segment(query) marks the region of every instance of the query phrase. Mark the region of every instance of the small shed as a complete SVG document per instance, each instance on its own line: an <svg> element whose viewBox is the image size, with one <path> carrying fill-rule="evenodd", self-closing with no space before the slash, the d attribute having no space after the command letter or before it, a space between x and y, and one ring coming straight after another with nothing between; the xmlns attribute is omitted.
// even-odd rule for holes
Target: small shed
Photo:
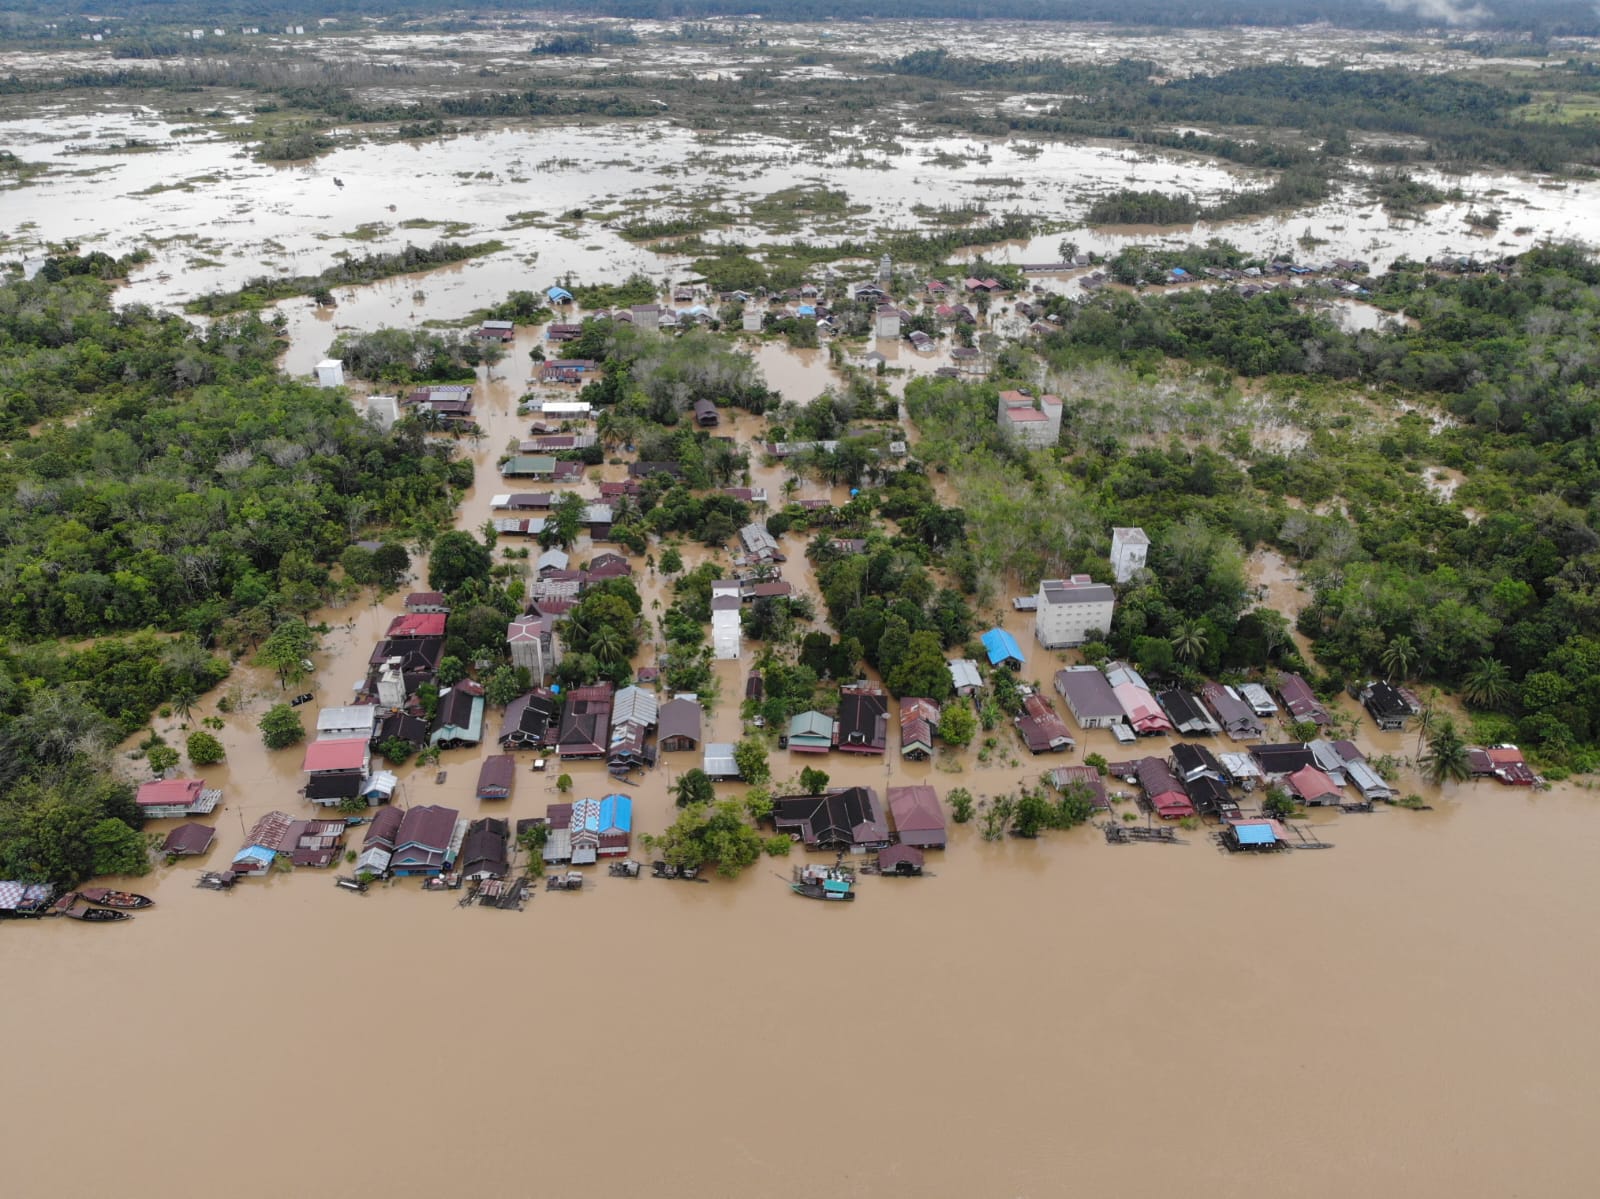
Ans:
<svg viewBox="0 0 1600 1199"><path fill-rule="evenodd" d="M327 388L343 386L345 382L344 370L342 361L335 359L327 359L317 363L315 367L315 375L318 387Z"/></svg>
<svg viewBox="0 0 1600 1199"><path fill-rule="evenodd" d="M788 731L789 749L794 752L827 754L833 747L835 724L834 719L813 710L798 714L791 719Z"/></svg>
<svg viewBox="0 0 1600 1199"><path fill-rule="evenodd" d="M480 800L505 800L511 797L515 774L515 759L510 754L495 754L485 758L480 768L476 789L476 797Z"/></svg>

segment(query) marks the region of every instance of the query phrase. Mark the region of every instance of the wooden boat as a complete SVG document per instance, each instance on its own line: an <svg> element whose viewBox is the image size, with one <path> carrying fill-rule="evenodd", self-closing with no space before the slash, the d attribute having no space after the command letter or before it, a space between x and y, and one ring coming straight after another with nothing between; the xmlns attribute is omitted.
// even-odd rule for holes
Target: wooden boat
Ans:
<svg viewBox="0 0 1600 1199"><path fill-rule="evenodd" d="M362 816L345 816L344 821L346 828L352 828L360 826L368 822L368 817Z"/></svg>
<svg viewBox="0 0 1600 1199"><path fill-rule="evenodd" d="M580 890L583 885L584 877L580 872L573 871L562 874L550 875L547 880L547 891L566 890Z"/></svg>
<svg viewBox="0 0 1600 1199"><path fill-rule="evenodd" d="M662 860L654 860L652 864L652 876L659 878L704 882L708 881L699 878L699 867L679 867Z"/></svg>
<svg viewBox="0 0 1600 1199"><path fill-rule="evenodd" d="M134 917L129 911L89 906L80 902L62 913L71 919L97 923L130 920Z"/></svg>
<svg viewBox="0 0 1600 1199"><path fill-rule="evenodd" d="M346 876L337 876L335 881L338 888L358 893L365 894L368 889L368 884L357 878Z"/></svg>
<svg viewBox="0 0 1600 1199"><path fill-rule="evenodd" d="M854 889L855 878L853 870L839 866L806 865L794 868L791 889L795 893L807 898L828 901L853 901L856 897Z"/></svg>
<svg viewBox="0 0 1600 1199"><path fill-rule="evenodd" d="M147 897L133 893L101 887L83 888L79 894L90 903L109 908L129 910L143 909L153 906L153 901Z"/></svg>
<svg viewBox="0 0 1600 1199"><path fill-rule="evenodd" d="M207 872L199 876L195 885L199 888L221 891L231 889L239 879L236 872L229 870L218 872Z"/></svg>
<svg viewBox="0 0 1600 1199"><path fill-rule="evenodd" d="M641 870L640 864L632 859L624 859L619 861L613 861L608 864L608 873L615 877L638 878Z"/></svg>

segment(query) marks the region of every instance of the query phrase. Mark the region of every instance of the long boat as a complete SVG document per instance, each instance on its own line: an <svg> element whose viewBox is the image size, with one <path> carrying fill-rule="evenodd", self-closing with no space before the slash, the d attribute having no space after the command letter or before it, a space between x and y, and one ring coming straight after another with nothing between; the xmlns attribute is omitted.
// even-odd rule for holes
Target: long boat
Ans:
<svg viewBox="0 0 1600 1199"><path fill-rule="evenodd" d="M852 901L857 897L854 890L855 876L853 870L839 866L808 865L794 868L793 880L790 884L792 892L807 898L828 901Z"/></svg>
<svg viewBox="0 0 1600 1199"><path fill-rule="evenodd" d="M109 908L129 910L138 910L153 906L153 901L143 895L101 887L83 888L78 893L90 903Z"/></svg>
<svg viewBox="0 0 1600 1199"><path fill-rule="evenodd" d="M123 910L88 906L80 902L61 913L70 919L97 923L121 921L134 919L131 913Z"/></svg>

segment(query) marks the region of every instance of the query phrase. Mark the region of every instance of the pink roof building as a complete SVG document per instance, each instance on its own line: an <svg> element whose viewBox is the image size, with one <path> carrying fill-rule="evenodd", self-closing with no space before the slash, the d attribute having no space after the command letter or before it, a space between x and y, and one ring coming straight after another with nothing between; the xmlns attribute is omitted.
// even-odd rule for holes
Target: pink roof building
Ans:
<svg viewBox="0 0 1600 1199"><path fill-rule="evenodd" d="M161 779L143 783L136 792L136 803L142 815L150 819L172 818L212 812L220 798L220 790L206 790L201 779Z"/></svg>
<svg viewBox="0 0 1600 1199"><path fill-rule="evenodd" d="M1293 794L1307 805L1334 805L1342 802L1340 790L1330 777L1313 766L1305 766L1289 775L1285 781Z"/></svg>
<svg viewBox="0 0 1600 1199"><path fill-rule="evenodd" d="M312 774L321 773L366 771L370 761L370 749L368 740L360 738L342 738L308 743L306 747L301 770Z"/></svg>

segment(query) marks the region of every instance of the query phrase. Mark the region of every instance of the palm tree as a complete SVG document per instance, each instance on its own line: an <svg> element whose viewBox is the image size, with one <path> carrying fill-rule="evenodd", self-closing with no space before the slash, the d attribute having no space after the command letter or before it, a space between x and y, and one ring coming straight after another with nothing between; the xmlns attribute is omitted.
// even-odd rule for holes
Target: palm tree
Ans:
<svg viewBox="0 0 1600 1199"><path fill-rule="evenodd" d="M1468 702L1485 708L1498 708L1510 698L1512 693L1512 682L1508 668L1501 662L1491 657L1479 658L1468 674L1463 685L1463 695Z"/></svg>
<svg viewBox="0 0 1600 1199"><path fill-rule="evenodd" d="M1439 725L1440 718L1437 714L1433 704L1429 702L1424 704L1417 716L1417 754L1421 757L1424 744L1428 738Z"/></svg>
<svg viewBox="0 0 1600 1199"><path fill-rule="evenodd" d="M1197 621L1191 621L1174 626L1170 640L1174 655L1184 662L1192 662L1205 652L1207 641L1207 632L1204 625Z"/></svg>
<svg viewBox="0 0 1600 1199"><path fill-rule="evenodd" d="M1419 763L1426 778L1437 786L1447 782L1462 782L1470 777L1471 771L1466 746L1456 729L1452 720L1447 717L1440 722L1429 743L1429 750Z"/></svg>
<svg viewBox="0 0 1600 1199"><path fill-rule="evenodd" d="M1402 680L1408 676L1417 663L1419 656L1417 649L1409 636L1397 635L1388 644L1380 655L1380 665L1386 670L1386 681L1391 680L1398 675Z"/></svg>
<svg viewBox="0 0 1600 1199"><path fill-rule="evenodd" d="M610 665L620 661L625 654L626 644L623 636L614 626L605 625L596 630L589 642L589 651L603 664Z"/></svg>
<svg viewBox="0 0 1600 1199"><path fill-rule="evenodd" d="M182 725L187 726L190 720L193 704L197 697L191 689L183 687L173 695L170 702L173 711Z"/></svg>

